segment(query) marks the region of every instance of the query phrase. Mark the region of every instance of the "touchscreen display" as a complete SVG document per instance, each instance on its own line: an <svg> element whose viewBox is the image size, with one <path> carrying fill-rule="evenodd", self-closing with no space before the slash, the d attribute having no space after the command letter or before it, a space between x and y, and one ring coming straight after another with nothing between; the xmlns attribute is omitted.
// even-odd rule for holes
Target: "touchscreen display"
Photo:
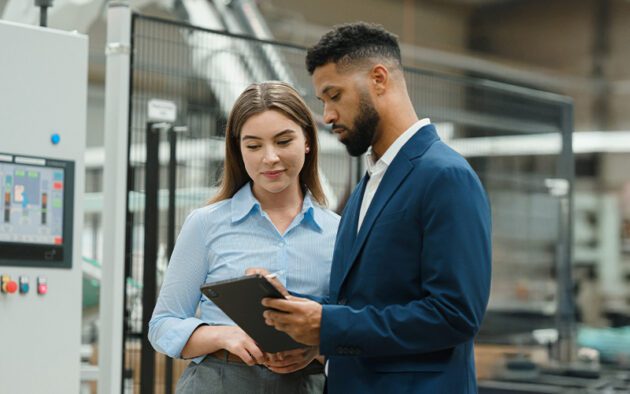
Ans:
<svg viewBox="0 0 630 394"><path fill-rule="evenodd" d="M55 268L72 268L72 262L74 195L74 171L75 165L73 161L9 154L0 152L0 266L44 267Z"/></svg>
<svg viewBox="0 0 630 394"><path fill-rule="evenodd" d="M64 196L64 169L17 163L9 163L0 161L0 197L0 229L0 241L21 243L51 245L63 245Z"/></svg>

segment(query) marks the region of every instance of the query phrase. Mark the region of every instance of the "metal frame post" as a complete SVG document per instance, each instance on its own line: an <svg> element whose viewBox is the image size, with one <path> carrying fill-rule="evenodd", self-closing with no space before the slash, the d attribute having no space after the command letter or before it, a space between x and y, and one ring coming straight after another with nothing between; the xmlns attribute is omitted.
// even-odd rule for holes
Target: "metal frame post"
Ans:
<svg viewBox="0 0 630 394"><path fill-rule="evenodd" d="M168 223L167 228L167 252L168 260L169 262L173 251L175 243L175 223L176 217L175 212L176 194L175 196L177 179L176 175L177 167L176 155L177 151L177 134L173 127L171 127L168 132L168 139L170 147L170 157L168 167L168 204L167 219ZM165 367L165 394L171 394L173 385L173 363L172 358L166 356Z"/></svg>
<svg viewBox="0 0 630 394"><path fill-rule="evenodd" d="M563 143L559 163L558 173L567 181L568 185L566 193L559 197L560 211L560 242L556 272L558 284L558 299L557 322L558 332L557 353L558 361L565 364L569 364L574 361L576 357L575 342L576 338L575 327L575 311L573 291L572 265L573 259L573 227L574 195L574 180L575 176L574 159L572 143L573 123L573 105L570 101L562 106L562 123Z"/></svg>
<svg viewBox="0 0 630 394"><path fill-rule="evenodd" d="M144 245L142 302L143 306L142 317L141 379L141 393L150 394L154 392L155 374L155 353L148 339L148 327L154 307L157 293L157 278L156 274L159 242L159 186L160 170L159 149L161 128L152 122L148 122L146 132L146 155L145 178L144 237Z"/></svg>
<svg viewBox="0 0 630 394"><path fill-rule="evenodd" d="M105 152L103 193L104 197L103 204L103 262L100 295L99 375L98 390L99 394L119 394L122 390L123 333L125 238L127 207L127 182L129 97L131 11L128 1L109 1L107 15L106 78L105 123Z"/></svg>

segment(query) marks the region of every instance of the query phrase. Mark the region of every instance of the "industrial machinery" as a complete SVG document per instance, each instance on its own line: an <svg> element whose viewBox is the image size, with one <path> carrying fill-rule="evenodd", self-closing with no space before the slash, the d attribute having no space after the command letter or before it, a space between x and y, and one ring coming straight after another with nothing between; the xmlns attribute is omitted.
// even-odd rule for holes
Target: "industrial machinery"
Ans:
<svg viewBox="0 0 630 394"><path fill-rule="evenodd" d="M84 164L87 82L88 40L84 35L0 21L0 47L4 49L0 68L0 214L0 320L2 324L0 331L0 370L1 392L46 393L79 393L81 306L81 287L80 240L83 219L81 198L84 187Z"/></svg>

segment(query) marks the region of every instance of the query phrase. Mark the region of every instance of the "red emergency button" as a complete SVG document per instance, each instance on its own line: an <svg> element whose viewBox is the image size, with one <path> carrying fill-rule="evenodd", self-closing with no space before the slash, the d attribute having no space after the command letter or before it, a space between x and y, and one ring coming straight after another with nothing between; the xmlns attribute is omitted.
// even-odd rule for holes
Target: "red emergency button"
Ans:
<svg viewBox="0 0 630 394"><path fill-rule="evenodd" d="M11 294L16 292L18 287L16 282L11 280L4 282L2 285L2 290L3 292Z"/></svg>
<svg viewBox="0 0 630 394"><path fill-rule="evenodd" d="M10 276L5 274L6 275L2 275L1 279L1 284L0 289L3 293L7 293L11 294L16 292L18 287L16 282L12 280L11 280Z"/></svg>

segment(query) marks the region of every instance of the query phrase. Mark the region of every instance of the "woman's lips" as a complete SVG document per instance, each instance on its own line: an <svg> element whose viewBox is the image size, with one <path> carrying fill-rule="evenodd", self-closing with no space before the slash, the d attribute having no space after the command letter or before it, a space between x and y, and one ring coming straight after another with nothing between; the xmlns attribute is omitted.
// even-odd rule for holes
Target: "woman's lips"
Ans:
<svg viewBox="0 0 630 394"><path fill-rule="evenodd" d="M283 170L279 170L275 171L268 171L262 172L262 175L269 179L276 179L280 177L280 175L285 171Z"/></svg>

